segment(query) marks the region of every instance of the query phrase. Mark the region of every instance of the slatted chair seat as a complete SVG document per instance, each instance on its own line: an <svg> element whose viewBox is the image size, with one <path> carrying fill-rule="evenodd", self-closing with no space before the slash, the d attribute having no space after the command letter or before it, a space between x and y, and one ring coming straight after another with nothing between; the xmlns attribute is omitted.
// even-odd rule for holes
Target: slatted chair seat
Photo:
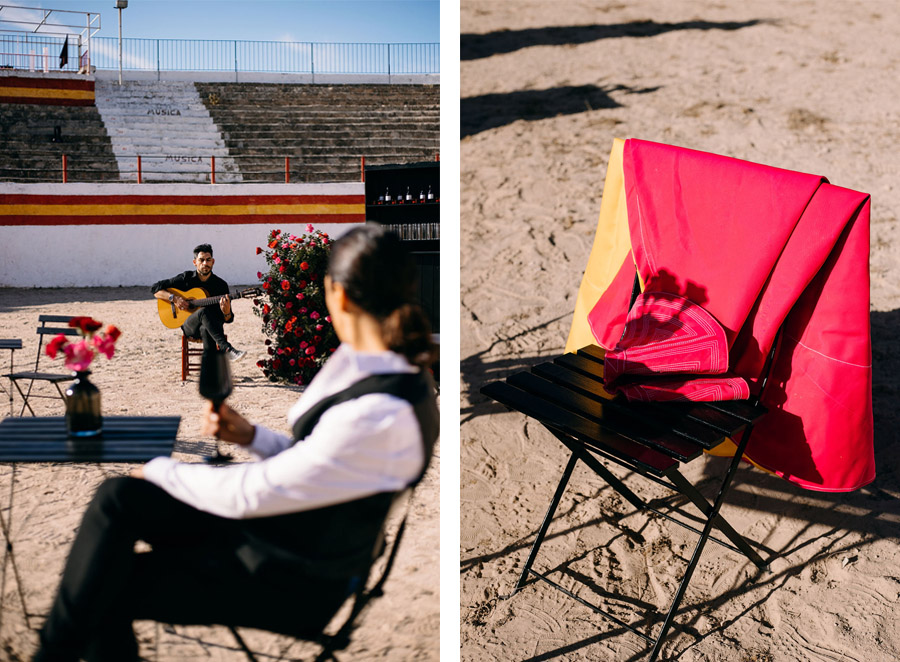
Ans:
<svg viewBox="0 0 900 662"><path fill-rule="evenodd" d="M603 386L603 349L589 346L484 386L481 393L542 423L571 453L527 560L510 597L516 594L532 575L654 645L649 660L656 660L707 540L743 554L761 570L768 566L756 549L721 516L720 510L750 436L751 427L766 414L766 408L754 401L638 403L608 393ZM650 511L695 533L699 538L677 591L655 635L647 633L573 594L533 567L557 508L578 460L594 471L639 511ZM607 461L622 466L685 497L701 513L703 525L699 528L660 510L641 498L607 467ZM738 449L721 478L721 486L712 504L681 473L684 466L703 457L704 453L739 435ZM710 535L715 527L725 540ZM691 515L680 513L687 520Z"/></svg>

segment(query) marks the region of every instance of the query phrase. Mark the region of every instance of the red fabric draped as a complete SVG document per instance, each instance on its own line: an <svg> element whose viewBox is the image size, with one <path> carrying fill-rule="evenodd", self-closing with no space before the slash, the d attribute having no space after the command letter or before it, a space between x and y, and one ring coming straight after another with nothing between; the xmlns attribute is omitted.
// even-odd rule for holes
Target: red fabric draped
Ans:
<svg viewBox="0 0 900 662"><path fill-rule="evenodd" d="M869 195L829 184L823 177L798 173L721 156L639 140L627 140L624 152L624 177L633 260L629 259L589 315L590 326L599 343L610 350L621 337L635 264L647 292L665 292L685 297L706 309L721 325L728 343L730 370L754 385L780 328L784 330L763 402L771 411L755 429L745 454L757 464L807 488L828 491L849 491L871 482L875 476L871 392L871 353L869 319Z"/></svg>

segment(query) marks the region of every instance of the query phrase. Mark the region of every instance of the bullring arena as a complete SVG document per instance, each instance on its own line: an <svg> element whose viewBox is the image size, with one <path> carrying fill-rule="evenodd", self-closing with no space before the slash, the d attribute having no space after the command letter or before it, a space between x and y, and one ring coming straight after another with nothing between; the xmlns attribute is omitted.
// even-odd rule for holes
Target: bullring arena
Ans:
<svg viewBox="0 0 900 662"><path fill-rule="evenodd" d="M434 162L438 158L439 72L427 67L413 73L249 73L197 71L128 72L120 85L113 69L79 73L84 53L73 53L68 68L43 72L40 63L0 69L0 323L0 339L22 339L22 349L12 353L14 371L34 367L39 315L88 315L123 330L114 357L94 364L92 378L101 391L104 416L181 415L173 457L189 462L202 461L215 444L199 432L200 399L195 371L182 382L180 332L161 325L148 285L190 267L192 246L207 241L215 247L216 270L235 290L259 284L257 273L267 268L256 250L273 228L302 235L308 223L334 237L367 220L365 170L373 166ZM0 467L0 505L4 543L0 564L0 660L30 660L80 516L98 484L110 476L127 474L134 466L127 463L3 463ZM385 593L362 618L346 652L357 659L438 660L438 478L440 449L413 499L405 538ZM248 355L234 366L234 392L228 402L246 416L289 434L285 414L304 388L268 382L255 362L267 354L260 322L250 301L234 301L235 321L228 329L229 340ZM136 627L144 660L238 660L246 658L225 627L171 627L142 621ZM259 660L313 658L318 646L269 633L244 629L244 637ZM38 416L62 416L63 404L51 385L37 383L29 402ZM23 401L4 379L1 404L4 417L22 414ZM40 358L43 370L62 368L47 357ZM8 372L10 353L3 351L0 372ZM63 39L47 38L55 56Z"/></svg>

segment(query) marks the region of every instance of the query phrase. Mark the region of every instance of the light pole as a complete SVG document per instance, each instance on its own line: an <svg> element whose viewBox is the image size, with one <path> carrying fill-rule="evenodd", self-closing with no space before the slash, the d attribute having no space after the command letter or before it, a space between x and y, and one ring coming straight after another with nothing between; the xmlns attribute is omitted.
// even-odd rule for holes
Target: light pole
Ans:
<svg viewBox="0 0 900 662"><path fill-rule="evenodd" d="M122 10L128 7L128 0L116 0L114 5L118 10L118 61L119 69L118 84L122 86Z"/></svg>

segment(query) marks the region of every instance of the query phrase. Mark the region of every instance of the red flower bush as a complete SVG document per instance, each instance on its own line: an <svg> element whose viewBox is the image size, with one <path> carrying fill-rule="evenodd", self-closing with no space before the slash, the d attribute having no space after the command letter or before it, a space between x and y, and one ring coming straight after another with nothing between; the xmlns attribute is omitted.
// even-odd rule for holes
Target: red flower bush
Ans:
<svg viewBox="0 0 900 662"><path fill-rule="evenodd" d="M306 234L300 237L283 233L276 229L269 232L267 249L259 248L257 253L263 253L270 269L260 275L265 298L254 300L254 313L263 319L263 331L268 337L266 341L268 357L256 363L270 381L303 384L308 383L339 344L325 306L323 278L318 275L326 273L331 241L327 234L308 225Z"/></svg>

